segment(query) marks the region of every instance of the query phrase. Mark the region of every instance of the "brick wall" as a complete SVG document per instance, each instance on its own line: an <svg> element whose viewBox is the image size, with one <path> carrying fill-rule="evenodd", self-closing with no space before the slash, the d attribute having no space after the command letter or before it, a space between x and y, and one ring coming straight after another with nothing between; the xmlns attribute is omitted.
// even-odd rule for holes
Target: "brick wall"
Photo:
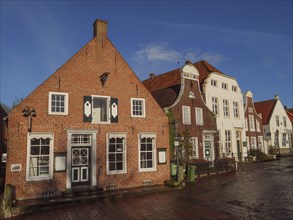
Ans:
<svg viewBox="0 0 293 220"><path fill-rule="evenodd" d="M138 186L142 185L142 181L148 179L152 180L154 184L161 184L164 180L169 179L169 142L168 119L157 103L141 83L118 51L104 33L100 34L98 29L97 35L81 49L17 106L13 110L9 116L8 141L7 182L13 184L16 188L16 195L18 199L34 198L38 193L55 186L59 191L64 191L66 187L66 172L54 173L52 180L42 181L26 181L28 118L23 116L21 112L25 106L33 106L37 112L37 116L32 119L32 132L54 132L54 152L67 152L67 129L97 129L97 167L102 166L101 175L97 169L97 181L99 186L104 187L108 184L113 183L119 188ZM118 112L119 120L117 124L95 124L83 122L83 96L100 95L118 98ZM167 151L167 165L156 165L157 170L152 172L139 172L138 164L138 136L139 132L156 132L156 148L165 147ZM106 136L107 132L127 132L126 156L127 160L127 173L123 174L111 175L106 175ZM57 92L67 92L69 96L69 106L68 115L64 116L48 115L48 96L50 91ZM130 98L145 98L146 106L146 118L132 118ZM101 84L100 75L106 72L110 73L104 88ZM11 164L22 164L22 170L17 172L10 172ZM104 26L101 30L108 30ZM107 25L107 23L100 24Z"/></svg>

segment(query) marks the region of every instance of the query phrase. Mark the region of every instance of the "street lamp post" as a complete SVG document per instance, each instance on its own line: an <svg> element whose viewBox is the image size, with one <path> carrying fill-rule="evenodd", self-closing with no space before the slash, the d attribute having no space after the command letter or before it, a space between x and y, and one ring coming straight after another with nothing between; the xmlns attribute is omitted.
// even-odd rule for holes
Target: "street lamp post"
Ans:
<svg viewBox="0 0 293 220"><path fill-rule="evenodd" d="M32 128L31 130L32 126L32 117L36 117L37 116L36 111L34 108L35 107L31 107L27 106L22 110L22 114L24 117L28 117L28 132L31 132Z"/></svg>

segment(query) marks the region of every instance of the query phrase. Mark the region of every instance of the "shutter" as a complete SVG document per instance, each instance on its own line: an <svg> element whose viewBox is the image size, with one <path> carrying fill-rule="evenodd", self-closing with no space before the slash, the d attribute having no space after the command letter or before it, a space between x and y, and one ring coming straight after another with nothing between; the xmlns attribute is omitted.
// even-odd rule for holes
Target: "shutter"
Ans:
<svg viewBox="0 0 293 220"><path fill-rule="evenodd" d="M116 98L111 98L110 102L111 118L111 123L118 123L118 99Z"/></svg>
<svg viewBox="0 0 293 220"><path fill-rule="evenodd" d="M84 96L83 103L84 106L83 119L84 122L92 122L92 97L90 96Z"/></svg>

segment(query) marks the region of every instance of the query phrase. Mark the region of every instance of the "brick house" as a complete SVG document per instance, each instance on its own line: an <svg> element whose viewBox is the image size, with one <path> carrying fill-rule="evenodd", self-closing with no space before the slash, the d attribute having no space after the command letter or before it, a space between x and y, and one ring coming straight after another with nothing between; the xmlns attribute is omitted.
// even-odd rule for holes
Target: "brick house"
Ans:
<svg viewBox="0 0 293 220"><path fill-rule="evenodd" d="M187 135L191 145L192 149L189 156L193 159L204 159L213 161L218 155L218 138L216 120L216 116L209 109L206 105L202 97L200 89L200 83L199 81L202 73L190 62L188 60L185 65L181 68L155 76L154 74L150 74L150 78L143 81L143 83L149 90L160 105L169 117L169 123L171 124L177 123L176 130L175 132L179 138L179 140L183 140L185 135ZM171 140L170 145L172 145L173 140Z"/></svg>
<svg viewBox="0 0 293 220"><path fill-rule="evenodd" d="M256 150L260 150L263 152L267 153L267 149L264 145L263 136L263 128L261 115L258 114L255 109L253 101L253 95L251 91L245 92L244 99L245 120L246 124L245 129L246 127L246 133L247 149L248 151L253 149Z"/></svg>
<svg viewBox="0 0 293 220"><path fill-rule="evenodd" d="M274 99L253 103L258 114L261 114L262 116L263 131L265 144L267 145L269 154L284 154L289 153L292 149L292 125L288 116L278 96L275 95Z"/></svg>
<svg viewBox="0 0 293 220"><path fill-rule="evenodd" d="M221 157L235 158L237 160L243 160L247 155L247 150L243 143L246 141L243 101L241 90L236 79L225 74L210 64L206 61L203 60L192 64L197 70L199 74L198 79L201 93L206 106L216 115L216 119L219 141L213 143L219 143L217 154ZM174 75L174 77L168 77L165 81L166 84L170 84L170 89L166 92L173 93L173 95L166 96L174 99L175 94L179 92L178 84L180 84L181 76L179 73L181 69L176 69L163 75ZM160 91L155 92L157 86L149 79L143 82L146 87L154 94ZM162 102L167 101L169 100L162 100ZM159 94L155 94L155 96L159 96ZM146 85L148 84L154 84L152 85Z"/></svg>
<svg viewBox="0 0 293 220"><path fill-rule="evenodd" d="M134 187L146 184L161 184L166 180L170 178L168 118L146 88L145 88L107 36L108 25L106 21L96 20L94 24L94 37L71 58L10 112L9 117L7 169L6 182L11 184L16 188L16 199L23 199L34 198L47 192L55 194L80 186L89 187L101 186L105 189Z"/></svg>

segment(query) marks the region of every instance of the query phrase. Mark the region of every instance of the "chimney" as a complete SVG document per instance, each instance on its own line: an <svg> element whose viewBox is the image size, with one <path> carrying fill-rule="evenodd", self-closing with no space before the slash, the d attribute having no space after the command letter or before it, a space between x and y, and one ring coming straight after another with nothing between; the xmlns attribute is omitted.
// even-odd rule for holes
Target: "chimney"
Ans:
<svg viewBox="0 0 293 220"><path fill-rule="evenodd" d="M189 65L187 64L191 65L193 63L189 60L186 60L185 63L185 65Z"/></svg>
<svg viewBox="0 0 293 220"><path fill-rule="evenodd" d="M100 36L107 37L107 28L108 22L103 20L98 19L96 20L95 21L93 25L93 37Z"/></svg>
<svg viewBox="0 0 293 220"><path fill-rule="evenodd" d="M274 99L277 100L279 100L279 96L276 94L275 96L274 94Z"/></svg>
<svg viewBox="0 0 293 220"><path fill-rule="evenodd" d="M150 73L149 76L150 79L154 79L155 78L155 74L154 73Z"/></svg>

